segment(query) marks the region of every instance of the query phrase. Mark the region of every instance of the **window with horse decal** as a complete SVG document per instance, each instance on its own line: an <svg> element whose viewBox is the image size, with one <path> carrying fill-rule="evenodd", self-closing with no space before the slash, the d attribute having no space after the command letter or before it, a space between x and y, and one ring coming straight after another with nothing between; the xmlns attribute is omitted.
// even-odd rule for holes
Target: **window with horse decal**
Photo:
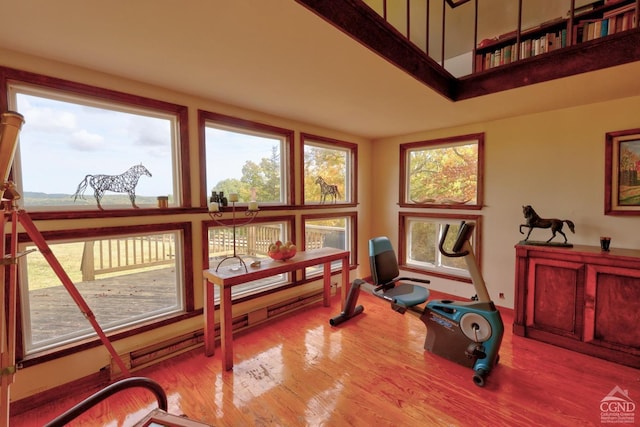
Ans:
<svg viewBox="0 0 640 427"><path fill-rule="evenodd" d="M312 205L350 204L355 203L355 160L357 152L357 145L345 142L302 133L301 137L303 148L302 153L303 157L302 161L304 178L304 205Z"/></svg>
<svg viewBox="0 0 640 427"><path fill-rule="evenodd" d="M13 170L13 177L22 196L21 203L29 210L44 210L62 207L75 210L144 207L156 207L158 196L169 196L169 204L176 207L180 202L178 172L175 165L178 118L174 113L164 112L64 91L17 83L9 84L10 106L25 117ZM144 165L142 169L135 165Z"/></svg>

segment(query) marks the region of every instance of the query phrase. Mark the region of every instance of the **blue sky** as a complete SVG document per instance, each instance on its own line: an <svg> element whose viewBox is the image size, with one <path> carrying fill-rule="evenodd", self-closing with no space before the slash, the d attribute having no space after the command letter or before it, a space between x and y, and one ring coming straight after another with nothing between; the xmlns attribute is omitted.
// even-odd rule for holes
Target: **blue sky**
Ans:
<svg viewBox="0 0 640 427"><path fill-rule="evenodd" d="M141 177L136 188L136 195L151 196L172 194L171 120L164 118L157 118L99 108L19 93L17 97L17 111L26 117L20 136L20 158L23 174L19 179L23 191L34 192L73 194L86 174L118 175L134 165L141 163L152 173L152 177ZM246 135L235 134L221 130L208 128L206 133L208 141L216 140L216 157L209 160L207 168L207 187L224 179L241 177L242 166L249 159L258 162L261 158L270 156L271 148L277 141ZM84 194L91 197L91 188Z"/></svg>

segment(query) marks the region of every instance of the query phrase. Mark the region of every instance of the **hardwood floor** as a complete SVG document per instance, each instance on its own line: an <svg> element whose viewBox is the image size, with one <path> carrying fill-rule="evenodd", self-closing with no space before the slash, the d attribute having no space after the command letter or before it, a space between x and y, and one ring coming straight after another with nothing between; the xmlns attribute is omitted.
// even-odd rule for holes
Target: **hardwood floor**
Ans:
<svg viewBox="0 0 640 427"><path fill-rule="evenodd" d="M157 380L167 392L170 412L219 426L497 426L557 426L602 425L600 402L616 387L628 391L629 398L640 407L640 371L511 334L512 314L502 314L506 330L500 353L500 363L488 377L484 389L473 384L471 370L424 351L425 325L415 316L393 312L387 303L363 292L358 301L366 307L364 313L337 327L329 326L329 319L339 311L337 298L329 308L318 305L238 335L235 339L235 365L232 372L222 372L219 347L214 358L205 358L203 347L134 373ZM132 388L115 395L77 419L73 426L127 426L140 420L157 405L151 393ZM11 426L41 426L86 396L77 397L12 417ZM640 423L640 408L630 413L636 423Z"/></svg>

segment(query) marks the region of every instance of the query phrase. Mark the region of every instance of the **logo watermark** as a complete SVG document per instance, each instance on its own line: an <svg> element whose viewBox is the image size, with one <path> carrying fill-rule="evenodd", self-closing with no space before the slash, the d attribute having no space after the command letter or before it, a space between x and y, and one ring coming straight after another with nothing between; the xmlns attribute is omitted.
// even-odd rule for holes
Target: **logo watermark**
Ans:
<svg viewBox="0 0 640 427"><path fill-rule="evenodd" d="M634 424L635 418L636 405L629 395L628 390L624 390L618 386L615 386L600 402L600 413L601 423L628 424Z"/></svg>

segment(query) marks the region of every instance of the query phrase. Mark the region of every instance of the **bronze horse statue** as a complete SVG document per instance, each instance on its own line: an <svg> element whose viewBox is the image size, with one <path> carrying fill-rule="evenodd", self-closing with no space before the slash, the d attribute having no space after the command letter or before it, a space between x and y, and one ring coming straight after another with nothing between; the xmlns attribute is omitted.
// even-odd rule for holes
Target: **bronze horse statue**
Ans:
<svg viewBox="0 0 640 427"><path fill-rule="evenodd" d="M524 241L527 241L534 227L535 228L551 228L552 236L547 242L548 243L554 238L556 237L556 233L560 233L564 238L564 243L567 243L567 237L562 230L563 226L563 223L566 223L572 233L575 233L575 228L574 223L570 220L562 220L553 218L551 219L541 218L530 205L523 206L523 213L526 220L526 224L520 224L520 233L523 234L522 227L528 227L529 231Z"/></svg>

